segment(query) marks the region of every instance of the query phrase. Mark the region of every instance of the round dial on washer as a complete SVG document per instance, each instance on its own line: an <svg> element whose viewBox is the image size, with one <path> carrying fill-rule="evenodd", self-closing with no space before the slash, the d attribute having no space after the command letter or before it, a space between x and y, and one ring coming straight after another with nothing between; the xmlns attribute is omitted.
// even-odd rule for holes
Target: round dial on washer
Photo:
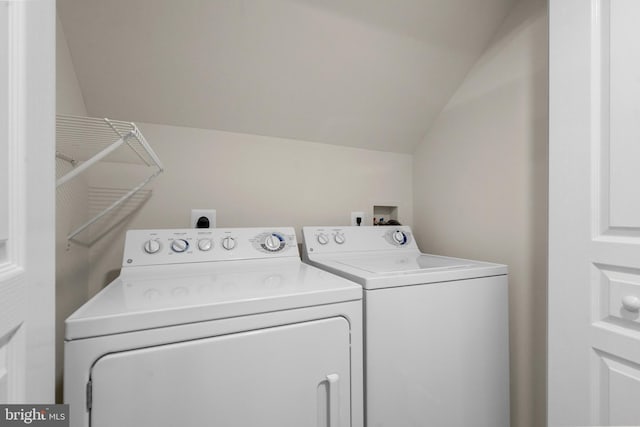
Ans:
<svg viewBox="0 0 640 427"><path fill-rule="evenodd" d="M151 239L151 240L146 241L143 247L145 252L149 254L153 254L158 252L159 251L161 247L160 243L156 240Z"/></svg>
<svg viewBox="0 0 640 427"><path fill-rule="evenodd" d="M285 245L284 237L276 233L272 233L265 238L264 242L263 247L269 251L275 252L283 249Z"/></svg>
<svg viewBox="0 0 640 427"><path fill-rule="evenodd" d="M402 231L400 230L396 230L392 235L393 242L399 245L403 245L407 243L408 241L407 235Z"/></svg>
<svg viewBox="0 0 640 427"><path fill-rule="evenodd" d="M202 251L208 251L212 249L213 244L212 240L208 238L203 238L205 239L200 239L198 242L198 248Z"/></svg>
<svg viewBox="0 0 640 427"><path fill-rule="evenodd" d="M318 233L317 239L318 243L322 244L320 245L325 245L329 243L329 236L325 233L320 233L319 235Z"/></svg>
<svg viewBox="0 0 640 427"><path fill-rule="evenodd" d="M174 252L180 253L184 252L189 248L189 244L186 240L182 239L176 239L171 243L171 247Z"/></svg>
<svg viewBox="0 0 640 427"><path fill-rule="evenodd" d="M227 250L231 250L235 248L236 244L235 239L232 237L228 236L223 238L222 243L223 248Z"/></svg>
<svg viewBox="0 0 640 427"><path fill-rule="evenodd" d="M336 232L334 236L334 241L338 244L344 244L345 242L345 238L344 234L340 232Z"/></svg>

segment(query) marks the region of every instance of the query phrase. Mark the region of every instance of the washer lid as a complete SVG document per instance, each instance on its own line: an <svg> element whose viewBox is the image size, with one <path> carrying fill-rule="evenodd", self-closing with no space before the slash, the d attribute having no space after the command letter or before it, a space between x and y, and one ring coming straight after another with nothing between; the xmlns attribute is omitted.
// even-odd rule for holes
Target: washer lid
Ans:
<svg viewBox="0 0 640 427"><path fill-rule="evenodd" d="M342 261L338 260L337 263L347 266L378 274L421 272L428 271L469 267L477 263L462 259L450 258L424 254L417 254L413 252L407 254L392 253L383 255L377 254L357 256Z"/></svg>
<svg viewBox="0 0 640 427"><path fill-rule="evenodd" d="M403 251L380 251L325 255L309 255L308 259L310 263L361 284L367 289L373 289L422 284L507 274L507 267L503 265L427 254L423 254L416 250L411 249Z"/></svg>
<svg viewBox="0 0 640 427"><path fill-rule="evenodd" d="M173 265L146 267L132 267L124 270L120 276L74 313L66 321L66 339L70 340L219 319L357 300L362 299L362 290L359 285L293 259L236 261L190 265Z"/></svg>

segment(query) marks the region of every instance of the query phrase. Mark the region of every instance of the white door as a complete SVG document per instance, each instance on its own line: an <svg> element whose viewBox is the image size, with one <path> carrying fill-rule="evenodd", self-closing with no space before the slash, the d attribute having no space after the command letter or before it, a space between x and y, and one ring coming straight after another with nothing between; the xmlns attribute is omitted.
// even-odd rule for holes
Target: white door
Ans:
<svg viewBox="0 0 640 427"><path fill-rule="evenodd" d="M27 403L52 403L54 398L54 211L54 199L55 53L55 2L51 0L0 0L0 402Z"/></svg>
<svg viewBox="0 0 640 427"><path fill-rule="evenodd" d="M640 235L640 8L640 2L636 0L550 0L550 161L548 418L550 426L575 425L640 425Z"/></svg>
<svg viewBox="0 0 640 427"><path fill-rule="evenodd" d="M351 425L350 400L350 332L347 320L339 317L160 346L109 354L99 359L91 369L91 398L90 426L95 427L179 426L197 427L206 425L232 427L347 427Z"/></svg>

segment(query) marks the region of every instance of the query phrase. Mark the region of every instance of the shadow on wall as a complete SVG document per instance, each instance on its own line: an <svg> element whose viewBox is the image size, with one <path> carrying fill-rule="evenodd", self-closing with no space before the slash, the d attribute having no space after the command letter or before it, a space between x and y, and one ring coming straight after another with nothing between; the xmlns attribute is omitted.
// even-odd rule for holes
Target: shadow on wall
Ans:
<svg viewBox="0 0 640 427"><path fill-rule="evenodd" d="M546 365L548 190L548 24L545 0L523 0L515 6L490 44L438 118L414 156L414 231L422 249L428 252L503 263L509 265L512 427L534 427L546 424Z"/></svg>

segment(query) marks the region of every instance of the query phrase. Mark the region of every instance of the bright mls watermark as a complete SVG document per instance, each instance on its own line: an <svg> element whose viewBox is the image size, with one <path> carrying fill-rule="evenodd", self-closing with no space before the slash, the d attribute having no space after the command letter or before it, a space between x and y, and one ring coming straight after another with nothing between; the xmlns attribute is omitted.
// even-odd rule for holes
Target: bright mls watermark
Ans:
<svg viewBox="0 0 640 427"><path fill-rule="evenodd" d="M38 405L18 404L11 404L9 405L0 405L0 427L11 426L22 426L26 425L30 426L49 427L69 427L69 408L67 404Z"/></svg>

